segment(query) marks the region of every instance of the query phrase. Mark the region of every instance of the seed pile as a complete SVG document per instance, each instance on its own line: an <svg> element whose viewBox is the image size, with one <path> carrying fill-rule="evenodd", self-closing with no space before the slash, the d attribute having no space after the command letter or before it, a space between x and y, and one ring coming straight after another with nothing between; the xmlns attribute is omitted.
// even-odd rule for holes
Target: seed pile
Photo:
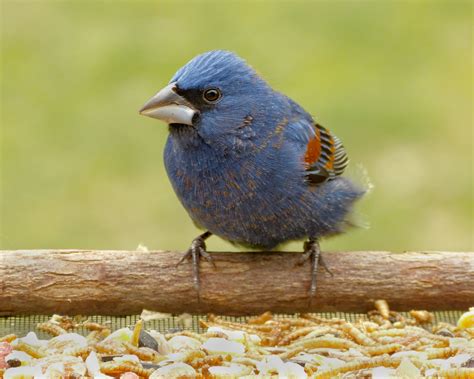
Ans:
<svg viewBox="0 0 474 379"><path fill-rule="evenodd" d="M37 325L37 329L52 335L50 340L40 340L33 331L22 338L12 334L0 338L0 376L6 379L19 378L119 378L126 379L149 378L334 378L417 378L421 377L442 378L474 378L474 308L464 314L456 326L445 323L432 324L433 315L425 311L412 311L408 318L390 310L386 302L377 300L374 310L368 313L368 317L352 323L341 319L326 319L310 313L287 318L275 316L268 312L241 323L227 321L212 314L200 322L207 332L200 334L185 330L162 334L153 330L145 330L142 319L132 328L124 328L113 332L105 325L55 315L48 322ZM89 331L86 337L76 333L78 327Z"/></svg>

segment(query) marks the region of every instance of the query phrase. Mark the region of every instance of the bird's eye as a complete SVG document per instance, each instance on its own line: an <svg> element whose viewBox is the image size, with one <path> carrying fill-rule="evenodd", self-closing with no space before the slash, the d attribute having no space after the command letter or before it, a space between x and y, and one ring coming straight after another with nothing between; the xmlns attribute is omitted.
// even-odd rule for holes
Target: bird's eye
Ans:
<svg viewBox="0 0 474 379"><path fill-rule="evenodd" d="M215 88L211 88L204 91L203 96L204 100L209 103L215 103L221 98L221 94L219 90Z"/></svg>

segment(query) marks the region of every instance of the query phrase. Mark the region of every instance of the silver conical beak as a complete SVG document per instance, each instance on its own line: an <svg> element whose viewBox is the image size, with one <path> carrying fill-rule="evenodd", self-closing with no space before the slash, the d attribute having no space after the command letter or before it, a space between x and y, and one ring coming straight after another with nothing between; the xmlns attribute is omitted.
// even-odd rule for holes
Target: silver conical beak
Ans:
<svg viewBox="0 0 474 379"><path fill-rule="evenodd" d="M176 93L176 83L171 83L156 94L140 109L139 114L162 120L169 124L174 123L190 125L193 126L193 117L199 112L184 98Z"/></svg>

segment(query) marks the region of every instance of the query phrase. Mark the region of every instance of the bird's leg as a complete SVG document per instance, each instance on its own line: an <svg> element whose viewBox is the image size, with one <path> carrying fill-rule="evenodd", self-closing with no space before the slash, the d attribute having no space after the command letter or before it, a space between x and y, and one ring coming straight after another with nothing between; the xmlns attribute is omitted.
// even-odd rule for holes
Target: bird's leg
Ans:
<svg viewBox="0 0 474 379"><path fill-rule="evenodd" d="M305 262L311 257L311 284L309 293L310 299L310 307L314 297L316 293L317 285L317 277L318 263L332 276L333 275L329 270L323 260L320 254L320 247L318 239L310 239L304 243L304 251L302 255L297 264L301 265Z"/></svg>
<svg viewBox="0 0 474 379"><path fill-rule="evenodd" d="M199 266L200 258L202 257L212 264L215 268L215 264L210 254L206 251L206 247L205 240L213 234L207 230L206 232L200 235L193 240L190 247L177 264L177 266L183 262L188 259L192 259L193 263L193 283L198 295L198 302L200 299L200 283Z"/></svg>

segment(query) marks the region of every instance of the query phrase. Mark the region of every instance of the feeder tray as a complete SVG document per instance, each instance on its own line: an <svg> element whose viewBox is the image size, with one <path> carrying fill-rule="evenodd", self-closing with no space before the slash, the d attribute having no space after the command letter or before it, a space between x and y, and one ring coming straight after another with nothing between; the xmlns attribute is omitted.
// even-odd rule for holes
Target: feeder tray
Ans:
<svg viewBox="0 0 474 379"><path fill-rule="evenodd" d="M41 338L47 338L47 334L36 329L36 324L47 322L51 317L51 315L26 315L24 316L18 316L0 317L0 336L11 334L15 334L22 336L31 331L36 331ZM200 326L200 320L207 320L207 315L194 315L186 318L186 322L183 321L183 317L178 315L174 316L167 317L146 321L146 328L156 330L162 333L166 333L173 330L189 330L198 333L203 333L206 329ZM93 315L87 317L90 321L106 325L113 331L123 328L135 325L140 318L140 315L117 316L101 316ZM455 325L460 317L464 313L461 311L439 311L432 313L434 317L433 322L423 325L427 328L434 324L442 322ZM349 322L355 322L359 319L368 319L366 314L358 313L328 312L323 313L314 314L319 317L328 319L337 318L345 320ZM233 322L246 323L250 316L237 317L225 316L220 316L225 320ZM299 317L299 314L276 314L275 318L284 318ZM79 328L77 331L81 334L87 334L86 330ZM409 317L408 312L399 312L405 317Z"/></svg>

